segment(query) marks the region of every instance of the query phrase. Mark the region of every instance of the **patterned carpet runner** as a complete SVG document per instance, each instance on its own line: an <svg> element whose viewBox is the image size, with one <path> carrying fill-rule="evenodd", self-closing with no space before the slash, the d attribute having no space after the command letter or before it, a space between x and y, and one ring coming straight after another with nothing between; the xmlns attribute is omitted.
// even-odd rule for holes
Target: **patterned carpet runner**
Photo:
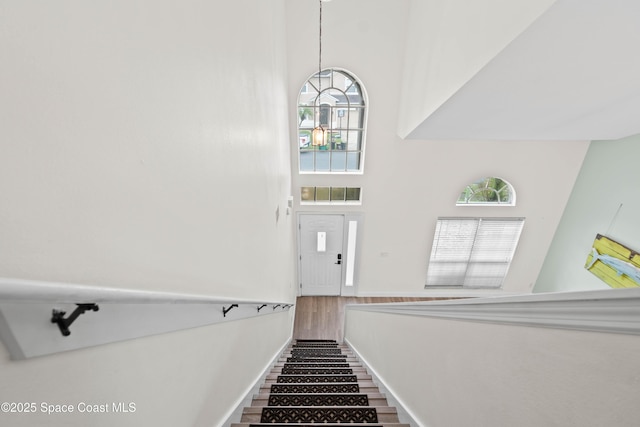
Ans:
<svg viewBox="0 0 640 427"><path fill-rule="evenodd" d="M396 426L409 427L399 423L395 409L386 406L386 399L379 392L364 368L349 354L342 351L347 347L332 340L296 340L288 349L267 378L265 387L269 395L255 396L253 406L245 408L242 420L248 424L233 424L232 427L246 426L251 427L311 427L341 425L376 427ZM367 392L363 392L361 388L363 381L366 385ZM378 403L372 404L370 396ZM380 408L384 414L381 420Z"/></svg>
<svg viewBox="0 0 640 427"><path fill-rule="evenodd" d="M368 406L368 396L363 394L289 394L275 393L272 387L267 407L262 408L261 423L378 423L377 410ZM291 355L295 362L286 362L277 378L277 384L312 384L316 385L326 383L353 383L357 385L358 379L351 368L342 366L331 366L336 364L335 360L346 360L346 356L339 347L337 342L325 341L305 341L299 340L291 346ZM341 364L349 366L345 361Z"/></svg>

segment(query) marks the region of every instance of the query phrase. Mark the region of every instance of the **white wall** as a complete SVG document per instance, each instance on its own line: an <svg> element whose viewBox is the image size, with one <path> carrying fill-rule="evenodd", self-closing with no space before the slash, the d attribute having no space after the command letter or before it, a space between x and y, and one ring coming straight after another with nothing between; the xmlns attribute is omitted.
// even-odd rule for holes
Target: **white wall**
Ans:
<svg viewBox="0 0 640 427"><path fill-rule="evenodd" d="M293 311L283 313L187 330L21 361L10 361L5 347L0 347L0 401L5 402L36 402L36 413L0 413L2 425L17 427L40 425L57 426L167 426L220 426L290 337ZM72 405L75 411L70 414L46 414L41 409L43 403ZM83 403L109 406L109 413L81 413ZM114 413L112 403L135 403L135 413Z"/></svg>
<svg viewBox="0 0 640 427"><path fill-rule="evenodd" d="M240 0L232 2L147 0L99 2L60 1L51 3L30 0L3 3L0 19L0 194L0 277L274 301L294 300L292 216L284 214L290 189L284 14L283 1ZM203 409L203 422L214 424L231 408L290 335L292 318L285 314L258 320L240 321L11 363L3 347L0 359L0 400L60 403L134 401L139 405L134 417L88 416L10 416L10 425L193 425Z"/></svg>
<svg viewBox="0 0 640 427"><path fill-rule="evenodd" d="M596 141L592 142L557 231L535 286L535 292L567 291L609 288L605 283L584 268L587 257L597 234L603 234L636 251L640 251L640 227L638 227L638 217L640 213L640 201L637 190L638 174L637 160L640 156L640 136L636 135L615 141Z"/></svg>
<svg viewBox="0 0 640 427"><path fill-rule="evenodd" d="M95 3L26 1L4 5L2 16L1 123L0 192L2 199L0 238L0 276L50 281L255 298L281 299L290 296L291 217L284 215L290 186L283 3L250 0L228 3L194 0L183 3L144 0ZM282 215L276 222L277 207Z"/></svg>
<svg viewBox="0 0 640 427"><path fill-rule="evenodd" d="M530 292L537 276L578 170L582 156L587 145L579 142L458 142L425 141L387 144L378 148L378 156L371 155L368 167L371 175L367 182L366 221L363 237L363 260L367 263L362 272L362 290L372 293L420 292L425 282L427 267L437 216L449 216L526 217L525 224L515 257L502 289L506 293ZM466 185L482 177L492 175L506 178L517 190L517 207L455 207L455 201Z"/></svg>
<svg viewBox="0 0 640 427"><path fill-rule="evenodd" d="M291 111L293 186L297 212L331 212L354 211L363 213L361 257L358 267L359 279L356 288L357 295L425 296L434 295L436 290L424 291L427 267L437 216L524 216L526 222L516 257L501 293L530 293L588 146L587 141L441 141L403 140L396 134L401 101L402 74L405 52L410 44L411 32L407 31L412 11L409 1L375 2L364 0L341 0L323 4L323 66L346 68L361 79L369 96L369 108L364 175L298 175L295 111ZM292 0L287 2L287 15L290 83L289 102L295 104L302 84L317 68L317 3ZM514 185L518 195L518 205L512 208L489 208L455 207L455 201L466 185L488 175L500 176ZM299 205L299 187L308 185L330 186L334 185L363 187L363 205L355 207L316 207Z"/></svg>
<svg viewBox="0 0 640 427"><path fill-rule="evenodd" d="M635 427L640 416L636 398L640 374L637 363L631 355L640 351L640 342L636 335L628 335L513 326L347 310L345 337L376 372L378 376L413 415L423 427L508 426L530 427L549 426L565 427L614 425L621 427Z"/></svg>
<svg viewBox="0 0 640 427"><path fill-rule="evenodd" d="M516 37L556 1L554 0L519 1L487 0L470 2L463 0L411 0L410 15L408 23L406 51L403 59L404 67L402 82L402 101L398 116L398 133L405 138L421 123L444 103Z"/></svg>

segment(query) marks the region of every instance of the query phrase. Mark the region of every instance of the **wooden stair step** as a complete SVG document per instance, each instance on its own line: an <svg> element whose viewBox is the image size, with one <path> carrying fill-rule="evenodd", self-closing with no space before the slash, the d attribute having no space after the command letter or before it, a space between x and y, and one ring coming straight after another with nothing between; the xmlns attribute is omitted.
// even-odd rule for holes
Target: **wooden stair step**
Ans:
<svg viewBox="0 0 640 427"><path fill-rule="evenodd" d="M290 384L279 384L275 383L269 384L263 384L260 388L259 393L268 393L272 392L287 393L338 393L342 392L351 393L375 393L379 392L378 386L372 382L361 382L359 383L326 383Z"/></svg>
<svg viewBox="0 0 640 427"><path fill-rule="evenodd" d="M231 424L231 427L318 427L318 424L298 423L244 423L235 423ZM374 424L368 423L350 423L348 427L410 427L410 424L398 423L378 423ZM345 423L323 423L321 427L344 427Z"/></svg>
<svg viewBox="0 0 640 427"><path fill-rule="evenodd" d="M285 367L283 368L274 370L272 373L278 373L284 375L323 375L354 374L354 370L351 368L331 368L333 367L325 368L293 368Z"/></svg>
<svg viewBox="0 0 640 427"><path fill-rule="evenodd" d="M357 374L367 375L368 371L362 367L313 367L315 366L307 367L300 367L296 366L294 367L279 367L273 368L270 372L271 374L284 375L340 375Z"/></svg>
<svg viewBox="0 0 640 427"><path fill-rule="evenodd" d="M284 358L305 359L311 360L316 359L329 359L335 361L342 361L342 359L347 359L358 360L353 354L342 352L344 353L303 353L305 354L297 353L285 353L281 356Z"/></svg>
<svg viewBox="0 0 640 427"><path fill-rule="evenodd" d="M295 348L336 348L347 349L350 347L345 344L329 343L292 343L287 346L288 349Z"/></svg>
<svg viewBox="0 0 640 427"><path fill-rule="evenodd" d="M286 362L282 364L278 363L274 365L273 369L319 369L359 369L361 370L366 369L360 364L345 362L334 362L336 363L328 362L323 363L307 362L308 363L300 362Z"/></svg>
<svg viewBox="0 0 640 427"><path fill-rule="evenodd" d="M322 352L334 354L338 354L347 352L351 354L351 350L347 347L288 347L282 352L287 353L309 353Z"/></svg>
<svg viewBox="0 0 640 427"><path fill-rule="evenodd" d="M270 407L263 407L260 421L273 423L280 422L300 422L323 423L329 422L344 423L352 423L356 422L367 423L378 423L378 417L376 408L370 407Z"/></svg>
<svg viewBox="0 0 640 427"><path fill-rule="evenodd" d="M311 383L307 384L275 384L265 385L264 389L269 393L348 393L357 393L362 392L363 385L358 383Z"/></svg>
<svg viewBox="0 0 640 427"><path fill-rule="evenodd" d="M278 394L272 393L269 397L268 406L318 406L322 407L327 406L369 406L369 400L367 394Z"/></svg>
<svg viewBox="0 0 640 427"><path fill-rule="evenodd" d="M293 344L289 347L296 348L333 348L341 346L337 343L295 343L297 344Z"/></svg>
<svg viewBox="0 0 640 427"><path fill-rule="evenodd" d="M309 395L313 394L328 395L339 395L343 394L347 395L352 394L363 394L367 396L369 400L386 399L386 397L384 393L379 392L379 390L375 391L364 392L360 391L342 392L324 392L318 393L314 392L280 393L271 392L270 389L264 389L260 390L257 394L254 394L253 398L261 400L267 400L270 394ZM384 406L382 405L371 405L374 406Z"/></svg>
<svg viewBox="0 0 640 427"><path fill-rule="evenodd" d="M286 348L293 349L345 349L350 348L346 345L330 344L317 345L319 344L313 344L309 345L299 344L295 343L297 344L289 344Z"/></svg>
<svg viewBox="0 0 640 427"><path fill-rule="evenodd" d="M386 406L380 407L291 407L271 407L245 407L241 419L242 422L259 423L289 423L293 422L304 423L362 423L399 422L395 408Z"/></svg>
<svg viewBox="0 0 640 427"><path fill-rule="evenodd" d="M348 348L348 346L344 344L332 343L291 343L286 347L287 349L300 348L342 348L340 349Z"/></svg>
<svg viewBox="0 0 640 427"><path fill-rule="evenodd" d="M289 363L321 363L325 362L332 363L352 363L359 362L354 358L350 358L346 357L331 357L327 358L323 357L305 358L289 357L279 359L278 362Z"/></svg>
<svg viewBox="0 0 640 427"><path fill-rule="evenodd" d="M268 374L265 381L267 384L272 383L313 383L336 382L349 382L368 381L372 381L372 376L369 374L345 374L329 375L331 374L323 375L296 375L274 374Z"/></svg>
<svg viewBox="0 0 640 427"><path fill-rule="evenodd" d="M302 368L309 367L334 367L338 368L359 367L362 365L358 364L351 364L347 362L301 362L276 362L273 368L292 367L298 367Z"/></svg>
<svg viewBox="0 0 640 427"><path fill-rule="evenodd" d="M385 406L388 404L385 396L380 393L283 393L272 393L268 394L261 394L255 395L250 406L370 406Z"/></svg>
<svg viewBox="0 0 640 427"><path fill-rule="evenodd" d="M337 348L294 348L290 350L291 354L342 354L343 349Z"/></svg>

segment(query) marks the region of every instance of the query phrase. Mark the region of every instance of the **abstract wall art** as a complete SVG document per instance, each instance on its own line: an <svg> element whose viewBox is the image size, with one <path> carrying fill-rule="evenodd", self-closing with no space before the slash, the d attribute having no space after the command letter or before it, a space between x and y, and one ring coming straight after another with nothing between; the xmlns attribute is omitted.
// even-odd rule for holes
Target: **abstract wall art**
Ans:
<svg viewBox="0 0 640 427"><path fill-rule="evenodd" d="M595 239L591 250L586 260L585 268L605 282L608 285L613 288L621 288L640 287L640 254L602 235L598 234Z"/></svg>

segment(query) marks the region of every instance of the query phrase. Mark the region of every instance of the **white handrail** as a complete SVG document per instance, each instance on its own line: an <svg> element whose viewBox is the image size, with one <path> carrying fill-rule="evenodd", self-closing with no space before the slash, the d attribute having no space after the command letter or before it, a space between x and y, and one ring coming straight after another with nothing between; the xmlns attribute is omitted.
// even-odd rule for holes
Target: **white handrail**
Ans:
<svg viewBox="0 0 640 427"><path fill-rule="evenodd" d="M511 324L525 326L580 330L640 335L640 288L628 288L573 292L546 293L516 296L462 299L435 301L377 304L349 304L346 308L352 310L362 310L405 315L445 318L456 320Z"/></svg>
<svg viewBox="0 0 640 427"><path fill-rule="evenodd" d="M126 289L100 286L93 286L56 282L49 282L9 278L0 278L0 300L10 302L43 302L76 303L86 302L97 303L135 303L140 304L183 303L193 303L204 304L208 303L277 304L285 304L281 301L278 302L225 297L214 297L201 295L139 290Z"/></svg>
<svg viewBox="0 0 640 427"><path fill-rule="evenodd" d="M148 291L17 279L0 278L0 339L6 346L12 359L23 359L109 343L219 323L278 313L287 312L295 303L248 300L248 299ZM84 304L92 306L85 309Z"/></svg>

